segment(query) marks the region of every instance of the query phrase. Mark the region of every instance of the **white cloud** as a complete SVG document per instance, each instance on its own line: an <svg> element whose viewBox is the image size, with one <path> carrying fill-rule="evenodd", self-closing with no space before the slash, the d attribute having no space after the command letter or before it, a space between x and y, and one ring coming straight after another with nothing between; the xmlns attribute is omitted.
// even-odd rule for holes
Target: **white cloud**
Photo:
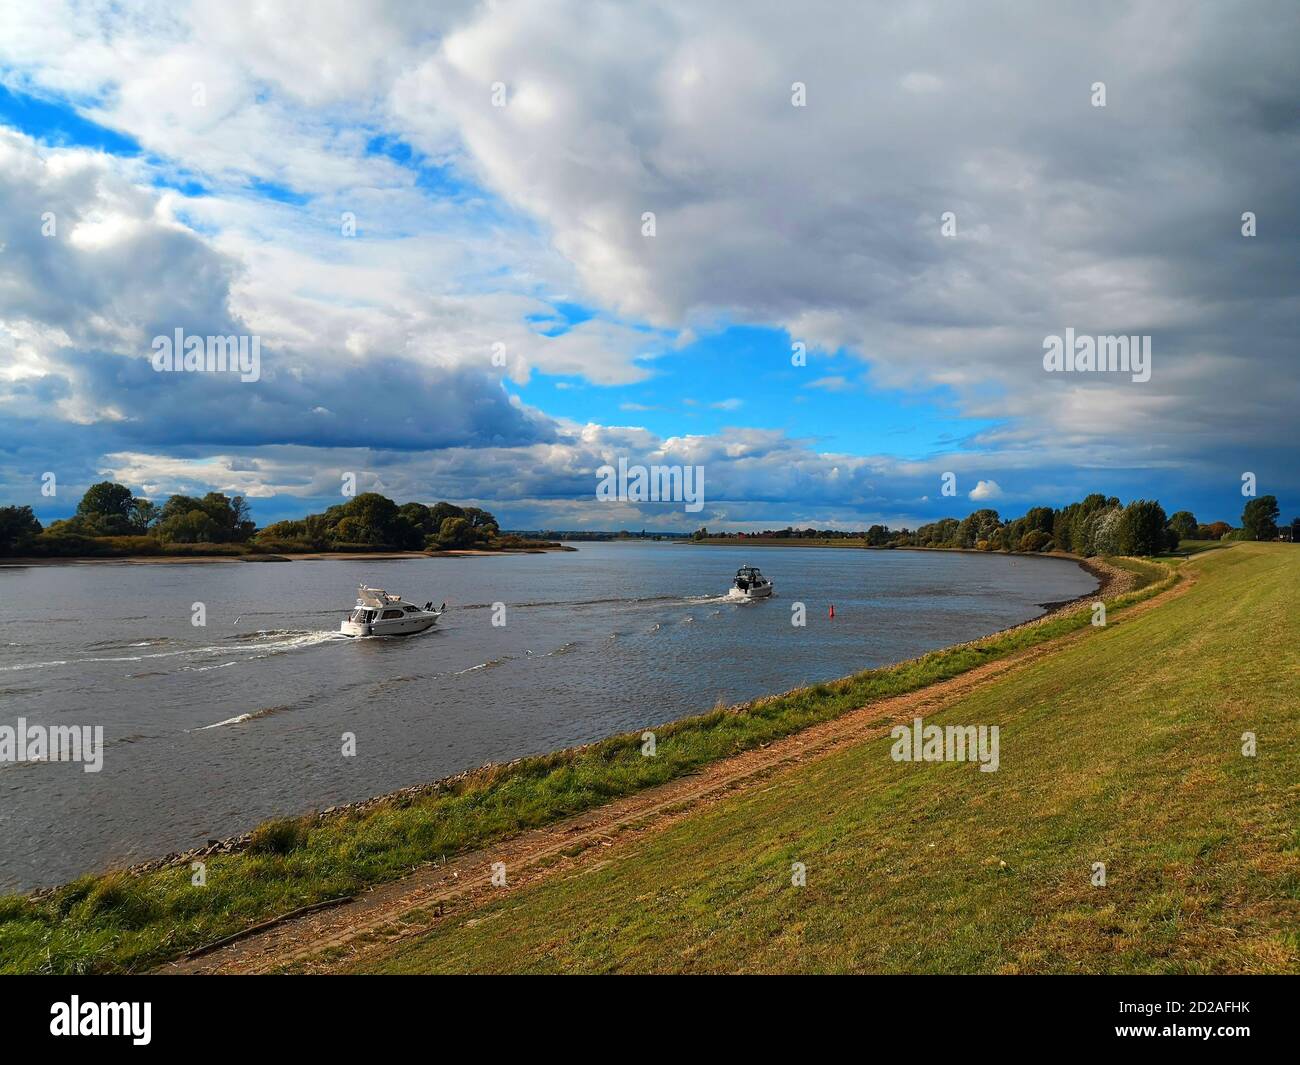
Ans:
<svg viewBox="0 0 1300 1065"><path fill-rule="evenodd" d="M1285 35L1266 43L1228 15L1200 8L1153 52L1126 64L1125 110L1098 114L1083 91L1111 61L1114 40L1151 30L1158 9L1144 4L1107 16L1042 8L985 12L918 9L888 20L870 7L837 9L833 41L824 20L777 8L626 5L601 19L594 39L587 4L488 7L465 21L397 83L391 106L413 140L432 151L462 151L483 182L547 226L585 286L603 304L672 329L703 328L720 319L769 323L826 349L846 348L871 362L877 387L946 386L964 415L997 405L1040 445L1055 441L1057 397L1072 386L1041 373L1041 337L1072 323L1102 322L1108 331L1157 333L1157 368L1151 383L1094 382L1137 416L1125 426L1131 449L1153 450L1157 425L1202 417L1207 398L1228 389L1240 405L1253 399L1244 381L1204 372L1174 384L1191 332L1214 333L1222 353L1283 363L1288 331L1263 308L1253 320L1263 337L1242 336L1233 302L1252 297L1240 283L1249 250L1226 222L1210 257L1183 240L1213 217L1235 218L1237 200L1265 199L1284 216L1291 196L1285 174L1300 162L1295 146L1283 147L1269 116L1283 111L1297 81ZM484 106L484 84L498 78L529 97L548 101L545 115ZM1253 430L1225 417L1215 431L1245 446ZM787 88L796 76L809 86L809 106L791 108ZM1114 434L1104 419L1088 427L1087 440L1104 450ZM1251 56L1249 73L1221 62L1226 47ZM1220 106L1226 92L1251 115L1240 122ZM957 214L958 240L941 236L940 215ZM642 237L639 219L649 209L657 215L657 236ZM1264 171L1221 161L1262 156L1274 164ZM1269 422L1284 432L1285 404L1272 402Z"/></svg>
<svg viewBox="0 0 1300 1065"><path fill-rule="evenodd" d="M970 499L974 501L984 501L998 499L1002 494L1002 490L995 480L979 480L976 485L968 494Z"/></svg>
<svg viewBox="0 0 1300 1065"><path fill-rule="evenodd" d="M803 386L808 389L816 389L831 392L842 392L850 390L854 385L843 375L829 375L817 379Z"/></svg>

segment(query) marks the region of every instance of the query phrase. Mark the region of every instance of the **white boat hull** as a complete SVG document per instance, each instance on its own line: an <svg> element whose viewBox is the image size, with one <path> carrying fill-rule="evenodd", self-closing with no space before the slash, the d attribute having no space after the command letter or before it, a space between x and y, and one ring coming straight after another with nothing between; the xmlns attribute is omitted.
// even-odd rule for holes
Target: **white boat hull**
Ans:
<svg viewBox="0 0 1300 1065"><path fill-rule="evenodd" d="M351 637L392 636L412 635L426 631L438 622L438 614L423 614L421 615L391 620L378 620L368 623L345 620L341 623L340 632L344 635Z"/></svg>
<svg viewBox="0 0 1300 1065"><path fill-rule="evenodd" d="M353 612L341 621L340 634L350 637L380 637L413 635L429 630L438 620L443 611L432 609L431 601L423 609L414 604L403 602L401 596L391 595L382 589L372 588L363 584L358 586L358 598Z"/></svg>
<svg viewBox="0 0 1300 1065"><path fill-rule="evenodd" d="M730 590L729 595L734 598L750 600L770 597L773 593L773 584L767 584L759 587L743 590L733 587Z"/></svg>

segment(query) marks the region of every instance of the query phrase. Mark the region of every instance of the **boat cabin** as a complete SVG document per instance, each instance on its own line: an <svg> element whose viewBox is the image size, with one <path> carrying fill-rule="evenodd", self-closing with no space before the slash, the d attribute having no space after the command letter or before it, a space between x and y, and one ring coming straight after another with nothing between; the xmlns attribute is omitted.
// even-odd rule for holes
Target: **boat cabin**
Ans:
<svg viewBox="0 0 1300 1065"><path fill-rule="evenodd" d="M363 624L368 624L376 620L397 620L409 614L420 613L420 608L413 604L403 602L400 596L392 595L381 589L370 588L363 585L358 587L358 595L356 607L347 620Z"/></svg>

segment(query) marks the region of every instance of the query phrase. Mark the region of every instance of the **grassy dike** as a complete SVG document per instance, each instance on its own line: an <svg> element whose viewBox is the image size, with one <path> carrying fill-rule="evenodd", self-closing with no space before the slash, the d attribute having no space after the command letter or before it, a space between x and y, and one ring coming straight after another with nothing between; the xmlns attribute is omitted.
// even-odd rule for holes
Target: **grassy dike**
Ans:
<svg viewBox="0 0 1300 1065"><path fill-rule="evenodd" d="M705 972L843 972L1261 973L1300 972L1300 548L1284 544L1243 544L1196 559L1197 582L1186 594L980 687L930 721L1001 726L1001 769L983 774L970 764L893 762L888 736L828 755L701 810L582 875L540 881L442 924L365 967L382 972ZM806 864L807 887L791 886L791 863ZM1242 733L1257 734L1257 756L1242 755ZM1091 884L1094 862L1106 863L1106 886Z"/></svg>
<svg viewBox="0 0 1300 1065"><path fill-rule="evenodd" d="M399 797L363 810L264 825L243 850L206 857L206 886L193 887L188 862L143 872L117 872L85 877L38 897L0 897L0 972L136 972L296 908L355 894L374 884L392 880L440 856L462 852L526 828L535 827L681 775L708 763L833 717L878 698L909 692L1088 625L1087 610L905 662L730 709L685 719L657 728L658 757L641 757L639 731L588 746L481 770L419 795ZM1147 585L1109 602L1111 615L1177 581L1177 573L1161 565L1129 561L1124 565L1139 572Z"/></svg>

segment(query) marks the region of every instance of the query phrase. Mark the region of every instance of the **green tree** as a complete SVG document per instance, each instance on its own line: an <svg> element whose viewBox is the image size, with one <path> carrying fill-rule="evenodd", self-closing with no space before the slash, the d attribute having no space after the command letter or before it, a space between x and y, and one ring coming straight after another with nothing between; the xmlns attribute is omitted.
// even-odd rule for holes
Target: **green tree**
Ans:
<svg viewBox="0 0 1300 1065"><path fill-rule="evenodd" d="M1268 541L1276 539L1279 508L1276 497L1272 495L1266 495L1249 500L1242 513L1242 527L1245 533L1244 539Z"/></svg>
<svg viewBox="0 0 1300 1065"><path fill-rule="evenodd" d="M481 529L489 525L495 526L498 524L494 516L485 510L475 507L467 507L462 510L463 514L473 529Z"/></svg>
<svg viewBox="0 0 1300 1065"><path fill-rule="evenodd" d="M242 495L236 495L229 498L227 502L233 518L231 525L231 538L238 542L246 541L251 538L256 529L256 523L252 520L251 505Z"/></svg>
<svg viewBox="0 0 1300 1065"><path fill-rule="evenodd" d="M946 518L921 526L916 530L915 541L918 546L937 547L956 546L956 536L959 524L956 518Z"/></svg>
<svg viewBox="0 0 1300 1065"><path fill-rule="evenodd" d="M463 517L448 517L441 525L438 536L438 541L443 547L452 548L468 546L473 540L472 532L469 521Z"/></svg>
<svg viewBox="0 0 1300 1065"><path fill-rule="evenodd" d="M1050 536L1053 530L1055 513L1051 507L1035 507L1030 509L1022 519L1024 523L1022 531L1026 533L1037 530Z"/></svg>
<svg viewBox="0 0 1300 1065"><path fill-rule="evenodd" d="M446 519L450 517L461 517L465 513L459 506L443 501L439 501L430 508L430 519L431 529L434 533L438 533Z"/></svg>
<svg viewBox="0 0 1300 1065"><path fill-rule="evenodd" d="M956 534L957 546L968 548L975 547L981 540L988 541L1001 524L998 511L988 508L982 508L974 512L960 522Z"/></svg>
<svg viewBox="0 0 1300 1065"><path fill-rule="evenodd" d="M1023 552L1038 552L1044 550L1051 542L1050 534L1040 529L1034 529L1024 534L1019 540L1018 549Z"/></svg>
<svg viewBox="0 0 1300 1065"><path fill-rule="evenodd" d="M1180 539L1196 539L1199 525L1194 515L1189 511L1184 510L1175 513L1169 520L1169 527L1175 531Z"/></svg>
<svg viewBox="0 0 1300 1065"><path fill-rule="evenodd" d="M881 524L874 524L868 530L866 536L866 542L871 546L882 546L889 541L889 531L887 527Z"/></svg>
<svg viewBox="0 0 1300 1065"><path fill-rule="evenodd" d="M256 537L260 540L303 540L307 538L306 530L307 520L284 520L270 524L259 531Z"/></svg>
<svg viewBox="0 0 1300 1065"><path fill-rule="evenodd" d="M1117 506L1106 506L1104 499L1101 507L1090 512L1080 510L1070 534L1074 540L1074 553L1087 557L1125 553L1122 548L1120 528L1124 509Z"/></svg>
<svg viewBox="0 0 1300 1065"><path fill-rule="evenodd" d="M35 516L30 506L0 506L0 555L16 555L22 553L29 548L32 542L42 531L42 525Z"/></svg>
<svg viewBox="0 0 1300 1065"><path fill-rule="evenodd" d="M160 525L178 517L182 517L194 510L203 510L203 505L197 497L176 494L168 497L158 513L157 522Z"/></svg>
<svg viewBox="0 0 1300 1065"><path fill-rule="evenodd" d="M1113 550L1097 551L1095 543L1090 543L1090 537L1094 537L1099 527L1107 527L1097 515L1102 512L1120 509L1119 499L1112 497L1108 498L1099 493L1092 493L1083 500L1066 508L1060 517L1068 524L1063 528L1061 520L1053 520L1053 535L1058 547L1076 554L1087 556L1102 553L1114 553Z"/></svg>
<svg viewBox="0 0 1300 1065"><path fill-rule="evenodd" d="M396 540L407 533L410 524L405 522L400 531L396 524L399 508L393 500L374 492L367 492L357 496L346 503L329 508L325 514L330 526L330 538L336 542L359 543L376 546L396 546Z"/></svg>
<svg viewBox="0 0 1300 1065"><path fill-rule="evenodd" d="M1158 554L1167 549L1168 543L1166 532L1168 521L1162 507L1157 501L1135 500L1124 509L1119 525L1119 552L1126 555L1147 556Z"/></svg>
<svg viewBox="0 0 1300 1065"><path fill-rule="evenodd" d="M365 538L369 531L367 527L361 519L353 516L345 516L332 527L332 538L335 543L354 544L369 543Z"/></svg>
<svg viewBox="0 0 1300 1065"><path fill-rule="evenodd" d="M1058 548L1066 552L1081 553L1073 542L1073 530L1075 517L1079 510L1080 504L1073 503L1055 512L1052 531L1052 536Z"/></svg>
<svg viewBox="0 0 1300 1065"><path fill-rule="evenodd" d="M229 497L219 492L209 492L201 498L175 494L168 498L157 515L156 525L160 538L177 542L244 542L252 536L255 526L250 517L250 507L243 496ZM207 515L211 523L201 523L190 516L196 511ZM182 539L200 533L203 538L199 540Z"/></svg>
<svg viewBox="0 0 1300 1065"><path fill-rule="evenodd" d="M165 521L159 524L157 531L159 539L165 542L188 543L218 543L221 529L217 522L204 509L197 507L183 514L175 513Z"/></svg>
<svg viewBox="0 0 1300 1065"><path fill-rule="evenodd" d="M439 527L434 525L431 508L418 502L409 502L400 506L398 512L399 516L404 518L414 526L424 535L432 534Z"/></svg>
<svg viewBox="0 0 1300 1065"><path fill-rule="evenodd" d="M156 523L159 516L159 509L152 501L142 498L134 498L131 505L129 518L133 531L139 534L146 534Z"/></svg>
<svg viewBox="0 0 1300 1065"><path fill-rule="evenodd" d="M423 547L426 536L421 526L405 514L398 513L389 524L385 543L392 547L403 550L417 550Z"/></svg>
<svg viewBox="0 0 1300 1065"><path fill-rule="evenodd" d="M72 528L87 535L94 536L128 535L136 531L134 500L131 490L126 486L113 482L103 481L89 487L78 505Z"/></svg>

